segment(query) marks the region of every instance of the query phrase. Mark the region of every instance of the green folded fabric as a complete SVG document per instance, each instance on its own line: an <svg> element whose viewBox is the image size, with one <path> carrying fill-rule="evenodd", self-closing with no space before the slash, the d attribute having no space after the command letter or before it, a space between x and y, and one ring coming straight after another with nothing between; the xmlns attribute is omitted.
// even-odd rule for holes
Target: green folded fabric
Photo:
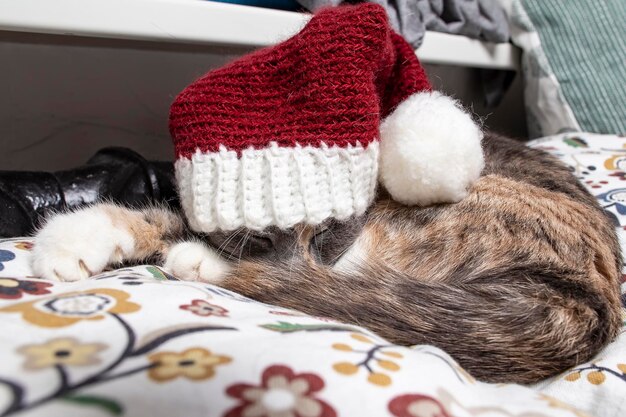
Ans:
<svg viewBox="0 0 626 417"><path fill-rule="evenodd" d="M582 130L600 133L626 134L626 2L622 0L604 0L600 1L574 0L549 1L543 0L522 0L522 4L540 38L545 55L561 87L564 96Z"/></svg>

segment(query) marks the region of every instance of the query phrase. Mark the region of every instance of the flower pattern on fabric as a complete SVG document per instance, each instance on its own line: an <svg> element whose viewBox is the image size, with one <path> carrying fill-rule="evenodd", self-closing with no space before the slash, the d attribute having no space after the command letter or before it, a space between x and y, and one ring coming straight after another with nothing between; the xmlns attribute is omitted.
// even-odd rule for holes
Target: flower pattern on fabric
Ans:
<svg viewBox="0 0 626 417"><path fill-rule="evenodd" d="M626 155L614 155L604 161L604 167L608 170L618 170L622 171L626 170Z"/></svg>
<svg viewBox="0 0 626 417"><path fill-rule="evenodd" d="M179 281L179 279L173 276L165 271L161 268L154 266L147 266L146 271L150 273L153 279L160 281L168 281L166 280L175 281Z"/></svg>
<svg viewBox="0 0 626 417"><path fill-rule="evenodd" d="M148 375L150 379L159 382L166 382L181 377L193 380L202 380L212 378L215 374L215 367L221 365L231 362L232 358L226 356L213 354L211 351L201 348L190 348L180 353L172 352L161 352L150 355L149 360L154 366L149 370Z"/></svg>
<svg viewBox="0 0 626 417"><path fill-rule="evenodd" d="M607 175L610 177L612 177L616 178L621 181L626 181L626 172L624 171L617 171Z"/></svg>
<svg viewBox="0 0 626 417"><path fill-rule="evenodd" d="M19 241L21 242L16 242L14 245L15 248L18 249L26 251L30 251L33 247L34 246L32 242L28 241Z"/></svg>
<svg viewBox="0 0 626 417"><path fill-rule="evenodd" d="M337 413L331 406L324 401L316 397L316 394L324 388L324 381L318 375L310 373L296 374L291 368L281 365L274 365L265 369L261 378L261 384L257 386L243 383L230 386L226 391L226 394L239 400L240 404L226 413L223 417L336 417Z"/></svg>
<svg viewBox="0 0 626 417"><path fill-rule="evenodd" d="M566 381L573 382L580 380L582 375L586 374L586 380L593 385L599 385L604 383L607 379L607 375L611 377L616 377L626 383L626 364L620 363L616 365L617 370L612 369L603 366L599 366L594 363L590 364L592 365L577 368L565 375L563 379Z"/></svg>
<svg viewBox="0 0 626 417"><path fill-rule="evenodd" d="M391 385L392 381L391 377L384 371L396 372L402 369L396 360L403 358L402 354L388 349L395 346L386 344L382 345L376 344L368 337L354 332L350 337L355 340L373 346L365 350L358 350L349 345L341 343L336 343L332 345L332 349L354 353L365 354L365 358L361 361L357 362L340 362L333 364L333 369L337 372L346 376L356 374L362 366L368 373L368 382L375 385L383 387ZM379 371L375 370L374 366L381 367L383 371Z"/></svg>
<svg viewBox="0 0 626 417"><path fill-rule="evenodd" d="M437 398L423 394L406 394L395 397L388 403L388 408L392 415L396 417L455 417L459 416L488 417L496 416L503 417L548 417L550 415L535 411L531 413L524 413L519 414L511 412L502 406L468 406L463 404L449 392L440 387L437 391ZM569 411L578 411L571 407L566 409L563 404L557 405L557 401L553 401L550 406L563 409ZM579 414L574 414L578 417L588 417L581 413ZM540 399L553 400L546 396Z"/></svg>
<svg viewBox="0 0 626 417"><path fill-rule="evenodd" d="M605 203L603 205L605 209L611 206L615 206L618 213L622 215L626 215L626 188L617 188L598 195L597 198L601 200Z"/></svg>
<svg viewBox="0 0 626 417"><path fill-rule="evenodd" d="M591 417L591 416L562 401L550 396L542 394L539 394L539 398L543 400L547 403L550 408L565 410L569 412L573 415L577 417Z"/></svg>
<svg viewBox="0 0 626 417"><path fill-rule="evenodd" d="M191 304L185 305L181 305L179 308L183 310L189 311L196 315L206 317L211 316L224 317L228 317L228 310L222 307L208 302L200 299L192 300Z"/></svg>
<svg viewBox="0 0 626 417"><path fill-rule="evenodd" d="M585 164L580 161L577 157L572 155L571 158L574 164L571 166L571 170L576 177L580 180L584 180L593 173L595 173L597 169L596 165L590 164Z"/></svg>
<svg viewBox="0 0 626 417"><path fill-rule="evenodd" d="M441 403L437 400L427 395L417 394L407 394L405 395L401 395L391 400L388 406L389 411L396 417L452 417Z"/></svg>
<svg viewBox="0 0 626 417"><path fill-rule="evenodd" d="M58 365L77 366L97 365L101 362L97 355L97 353L107 348L106 344L98 343L80 343L74 338L66 337L68 338L56 338L48 341L42 344L36 344L26 345L19 348L18 352L26 357L23 367L29 370L36 370L51 367Z"/></svg>
<svg viewBox="0 0 626 417"><path fill-rule="evenodd" d="M583 182L590 188L593 189L598 189L608 184L608 181L602 180L587 180Z"/></svg>
<svg viewBox="0 0 626 417"><path fill-rule="evenodd" d="M46 288L52 287L52 283L26 280L20 280L12 278L0 278L0 298L5 299L20 299L24 294L39 295L48 294L51 292Z"/></svg>
<svg viewBox="0 0 626 417"><path fill-rule="evenodd" d="M5 268L4 263L7 262L11 261L15 259L15 255L13 252L6 250L0 249L0 271L1 271Z"/></svg>
<svg viewBox="0 0 626 417"><path fill-rule="evenodd" d="M141 308L138 304L128 301L129 294L121 290L106 288L85 291L65 293L28 302L19 303L0 308L0 312L11 313L21 313L24 320L32 324L44 327L65 327L83 320L99 320L105 317L106 313L120 314L136 312Z"/></svg>
<svg viewBox="0 0 626 417"><path fill-rule="evenodd" d="M575 148L589 148L589 146L587 142L582 138L574 136L570 137L563 138L563 142L568 145Z"/></svg>
<svg viewBox="0 0 626 417"><path fill-rule="evenodd" d="M274 315L292 317L307 317L307 315L303 313L300 313L296 311L273 310L271 310L267 313Z"/></svg>

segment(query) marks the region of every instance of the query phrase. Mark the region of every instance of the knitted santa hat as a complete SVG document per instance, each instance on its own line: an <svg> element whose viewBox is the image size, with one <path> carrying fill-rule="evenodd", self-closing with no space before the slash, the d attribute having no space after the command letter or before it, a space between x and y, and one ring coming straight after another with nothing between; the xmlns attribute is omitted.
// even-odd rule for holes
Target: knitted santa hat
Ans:
<svg viewBox="0 0 626 417"><path fill-rule="evenodd" d="M478 177L482 168L481 131L453 100L432 91L425 74L410 46L390 28L384 9L374 3L324 9L315 15L301 32L281 44L255 52L204 76L182 91L171 107L170 131L175 143L177 160L175 164L181 202L191 227L198 232L241 228L262 229L271 225L287 228L299 223L318 224L330 217L341 219L362 214L373 200L380 168L380 179L394 199L409 205L461 200L469 184Z"/></svg>

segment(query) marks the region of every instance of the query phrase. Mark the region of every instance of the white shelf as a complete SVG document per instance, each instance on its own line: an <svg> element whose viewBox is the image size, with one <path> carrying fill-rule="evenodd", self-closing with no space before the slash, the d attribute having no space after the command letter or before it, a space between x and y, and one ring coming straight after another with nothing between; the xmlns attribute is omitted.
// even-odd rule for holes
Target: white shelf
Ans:
<svg viewBox="0 0 626 417"><path fill-rule="evenodd" d="M128 40L137 40L186 44L202 44L240 46L266 46L285 39L299 31L310 18L307 14L195 0L0 0L0 31L9 31ZM418 57L425 63L452 65L499 69L518 69L519 51L510 44L492 44L459 36L427 31L422 47L417 52Z"/></svg>

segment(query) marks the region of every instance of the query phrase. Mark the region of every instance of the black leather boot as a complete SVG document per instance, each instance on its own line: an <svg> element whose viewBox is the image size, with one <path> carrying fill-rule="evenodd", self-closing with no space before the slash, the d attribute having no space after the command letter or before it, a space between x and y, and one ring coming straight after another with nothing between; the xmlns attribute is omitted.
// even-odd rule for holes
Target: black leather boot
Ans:
<svg viewBox="0 0 626 417"><path fill-rule="evenodd" d="M179 206L175 184L173 163L148 161L142 156L127 148L112 147L100 150L82 166L75 169L51 173L41 172L0 171L0 237L13 237L31 235L46 216L53 212L81 206L105 199L130 207L136 207L150 203L165 203L176 210Z"/></svg>

